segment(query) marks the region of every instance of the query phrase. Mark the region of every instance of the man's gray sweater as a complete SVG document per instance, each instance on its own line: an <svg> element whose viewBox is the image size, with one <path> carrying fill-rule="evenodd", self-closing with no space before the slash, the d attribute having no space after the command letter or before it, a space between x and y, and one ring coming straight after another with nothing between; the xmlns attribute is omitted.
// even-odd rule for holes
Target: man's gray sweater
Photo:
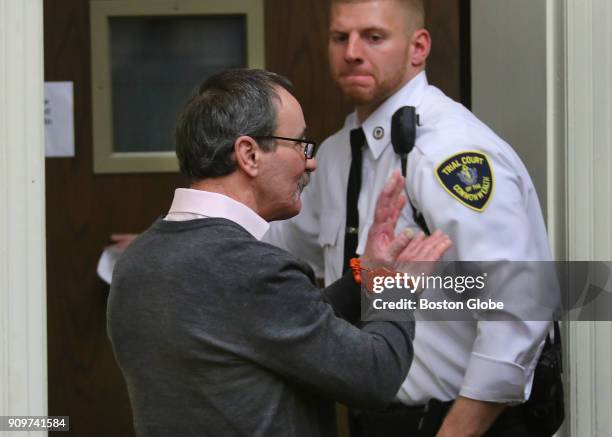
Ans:
<svg viewBox="0 0 612 437"><path fill-rule="evenodd" d="M361 408L380 408L392 402L409 369L412 357L413 323L373 322L358 328L351 324L359 319L359 290L350 277L345 277L322 292L315 287L311 268L282 249L256 240L245 229L226 219L209 218L184 222L158 221L129 247L115 268L108 304L108 330L117 360L127 383L138 436L299 436L310 437L335 435L334 401Z"/></svg>

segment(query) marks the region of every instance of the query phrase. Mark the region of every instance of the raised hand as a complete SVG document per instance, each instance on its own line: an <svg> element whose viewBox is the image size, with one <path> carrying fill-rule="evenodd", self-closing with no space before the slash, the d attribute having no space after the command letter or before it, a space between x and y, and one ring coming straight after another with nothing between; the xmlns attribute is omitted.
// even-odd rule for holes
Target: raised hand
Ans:
<svg viewBox="0 0 612 437"><path fill-rule="evenodd" d="M398 256L393 266L393 270L397 272L408 273L412 275L420 275L418 274L430 275L435 269L436 263L452 245L451 240L443 233L439 229L430 236L420 233L412 239Z"/></svg>
<svg viewBox="0 0 612 437"><path fill-rule="evenodd" d="M427 266L427 270L435 264L452 244L449 238L439 230L429 237L421 233L413 238L410 230L395 235L395 228L400 214L407 202L407 198L403 193L404 179L397 170L384 187L377 201L374 222L369 231L365 250L361 260L361 265L367 269L387 268L402 271L413 270L412 263L421 262L418 269L422 270L423 266Z"/></svg>
<svg viewBox="0 0 612 437"><path fill-rule="evenodd" d="M392 267L399 254L404 250L410 241L410 236L405 233L395 234L395 228L401 211L408 201L403 192L404 179L397 170L384 187L377 200L374 221L368 233L368 237L364 253L361 258L361 263L364 268L373 269L384 267Z"/></svg>

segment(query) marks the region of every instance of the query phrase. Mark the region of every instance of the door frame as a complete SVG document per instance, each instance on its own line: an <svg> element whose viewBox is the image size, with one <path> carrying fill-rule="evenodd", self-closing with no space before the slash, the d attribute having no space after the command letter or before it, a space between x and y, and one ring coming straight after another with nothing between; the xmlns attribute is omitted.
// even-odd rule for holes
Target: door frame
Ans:
<svg viewBox="0 0 612 437"><path fill-rule="evenodd" d="M44 105L43 78L43 16L42 0L0 0L0 41L11 41L0 45L0 161L0 388L0 415L47 415L47 352L45 248ZM40 432L19 432L14 435L41 435Z"/></svg>

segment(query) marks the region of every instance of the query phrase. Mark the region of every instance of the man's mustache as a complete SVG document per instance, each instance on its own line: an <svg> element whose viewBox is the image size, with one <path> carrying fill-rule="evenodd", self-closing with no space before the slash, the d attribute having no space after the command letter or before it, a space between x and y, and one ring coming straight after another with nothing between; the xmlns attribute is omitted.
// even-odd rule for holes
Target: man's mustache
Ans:
<svg viewBox="0 0 612 437"><path fill-rule="evenodd" d="M300 194L304 189L309 183L310 181L310 174L308 173L304 173L300 179L298 183L298 187Z"/></svg>

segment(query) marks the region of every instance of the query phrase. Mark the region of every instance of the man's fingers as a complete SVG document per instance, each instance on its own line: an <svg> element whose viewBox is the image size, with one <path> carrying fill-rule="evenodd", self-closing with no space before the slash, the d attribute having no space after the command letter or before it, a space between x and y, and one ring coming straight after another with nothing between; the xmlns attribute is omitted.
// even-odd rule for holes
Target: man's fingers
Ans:
<svg viewBox="0 0 612 437"><path fill-rule="evenodd" d="M427 260L430 253L436 245L440 243L445 236L441 231L438 230L429 236L425 237L418 248L417 247L418 253L418 260L422 261Z"/></svg>
<svg viewBox="0 0 612 437"><path fill-rule="evenodd" d="M419 252L419 249L422 243L425 238L425 233L420 232L413 238L412 238L404 250L399 254L398 261L411 261L415 260Z"/></svg>
<svg viewBox="0 0 612 437"><path fill-rule="evenodd" d="M404 182L404 178L403 178L398 170L397 170L392 173L392 174L387 183L386 186L389 186L390 190L388 190L392 193L396 193L401 190L402 186Z"/></svg>
<svg viewBox="0 0 612 437"><path fill-rule="evenodd" d="M381 193L377 202L377 207L380 206L384 207L389 205L389 204L393 203L393 199L397 197L401 192L404 180L400 173L396 171L392 175L388 182L385 185Z"/></svg>
<svg viewBox="0 0 612 437"><path fill-rule="evenodd" d="M442 256L452 245L451 240L444 234L441 233L437 235L433 235L426 240L421 247L420 260L427 261L438 261Z"/></svg>
<svg viewBox="0 0 612 437"><path fill-rule="evenodd" d="M109 237L112 243L109 247L114 247L123 250L129 246L138 235L139 234L113 234Z"/></svg>
<svg viewBox="0 0 612 437"><path fill-rule="evenodd" d="M452 243L448 237L439 230L430 236L420 233L414 238L410 242L397 258L398 262L432 261L437 261L450 247Z"/></svg>
<svg viewBox="0 0 612 437"><path fill-rule="evenodd" d="M396 215L395 214L399 215L406 202L405 200L401 200L403 196L402 191L404 183L404 179L397 170L392 175L388 182L386 183L377 200L375 212L375 222L382 223L390 219L397 220L392 218Z"/></svg>
<svg viewBox="0 0 612 437"><path fill-rule="evenodd" d="M111 234L110 239L112 242L116 242L123 241L127 239L133 239L138 235L136 234Z"/></svg>
<svg viewBox="0 0 612 437"><path fill-rule="evenodd" d="M380 232L386 233L389 237L389 239L393 239L396 226L399 218L403 209L407 203L407 199L405 195L401 194L394 204L388 208L381 210L372 226Z"/></svg>
<svg viewBox="0 0 612 437"><path fill-rule="evenodd" d="M431 259L432 261L436 261L440 259L449 248L452 247L452 241L448 238L447 238L437 245L435 247L431 255Z"/></svg>
<svg viewBox="0 0 612 437"><path fill-rule="evenodd" d="M394 260L398 258L398 257L411 241L412 233L406 231L402 232L395 236L395 237L391 242L388 247L388 251L390 258Z"/></svg>
<svg viewBox="0 0 612 437"><path fill-rule="evenodd" d="M407 197L403 194L401 194L397 200L396 205L393 209L389 219L390 223L393 225L393 229L395 229L395 226L404 207L406 206L407 202Z"/></svg>

